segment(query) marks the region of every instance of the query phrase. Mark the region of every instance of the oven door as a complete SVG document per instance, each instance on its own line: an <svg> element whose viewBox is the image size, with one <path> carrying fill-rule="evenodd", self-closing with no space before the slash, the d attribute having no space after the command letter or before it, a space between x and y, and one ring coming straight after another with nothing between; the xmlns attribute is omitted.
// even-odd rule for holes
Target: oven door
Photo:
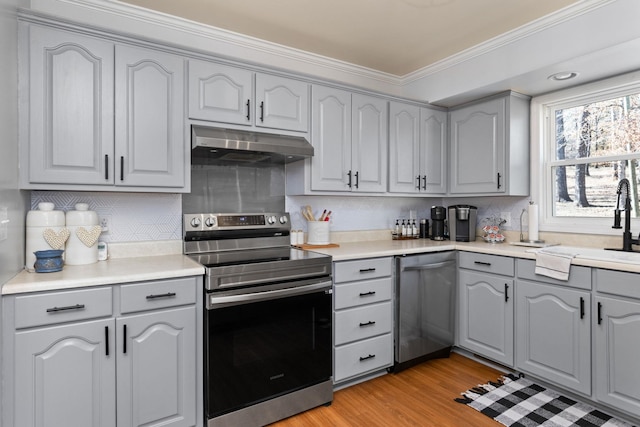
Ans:
<svg viewBox="0 0 640 427"><path fill-rule="evenodd" d="M205 313L205 399L207 418L213 418L294 391L331 379L332 359L331 282L324 280L304 286L240 295L218 296L213 293L207 293L207 309Z"/></svg>

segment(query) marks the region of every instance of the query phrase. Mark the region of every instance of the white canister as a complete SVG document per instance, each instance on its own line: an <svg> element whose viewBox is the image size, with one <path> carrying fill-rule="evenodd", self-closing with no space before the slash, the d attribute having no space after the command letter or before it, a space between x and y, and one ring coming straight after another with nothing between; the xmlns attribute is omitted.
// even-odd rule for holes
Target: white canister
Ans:
<svg viewBox="0 0 640 427"><path fill-rule="evenodd" d="M87 203L79 203L75 205L75 210L68 211L66 214L66 225L69 230L70 234L68 241L67 240L65 263L69 265L81 265L94 263L98 261L98 249L97 245L101 232L101 228L98 224L98 217L96 211L89 211Z"/></svg>
<svg viewBox="0 0 640 427"><path fill-rule="evenodd" d="M26 220L25 267L28 271L34 272L34 263L36 259L34 252L43 250L56 249L64 249L64 247L69 235L68 231L65 227L65 215L63 211L58 210L54 210L55 206L53 203L43 202L38 204L37 210L32 210L27 213Z"/></svg>
<svg viewBox="0 0 640 427"><path fill-rule="evenodd" d="M311 245L323 245L330 244L330 238L329 221L307 221L308 228L307 243Z"/></svg>

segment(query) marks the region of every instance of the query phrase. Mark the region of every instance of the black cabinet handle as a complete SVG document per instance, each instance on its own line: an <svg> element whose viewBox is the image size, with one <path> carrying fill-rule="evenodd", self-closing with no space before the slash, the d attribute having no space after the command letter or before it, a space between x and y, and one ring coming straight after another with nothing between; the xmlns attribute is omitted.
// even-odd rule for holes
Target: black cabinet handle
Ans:
<svg viewBox="0 0 640 427"><path fill-rule="evenodd" d="M423 177L423 190L426 190L427 177L425 174Z"/></svg>
<svg viewBox="0 0 640 427"><path fill-rule="evenodd" d="M501 174L499 173L497 173L497 189L500 189L501 187L502 186L500 180L501 182Z"/></svg>
<svg viewBox="0 0 640 427"><path fill-rule="evenodd" d="M602 305L599 301L597 304L597 322L599 326L602 322Z"/></svg>
<svg viewBox="0 0 640 427"><path fill-rule="evenodd" d="M107 326L105 326L105 350L106 356L109 356L109 327Z"/></svg>
<svg viewBox="0 0 640 427"><path fill-rule="evenodd" d="M55 313L63 311L76 310L80 310L85 308L85 304L76 304L76 305L60 307L55 307L46 309L47 314L48 313Z"/></svg>
<svg viewBox="0 0 640 427"><path fill-rule="evenodd" d="M348 184L347 184L350 189L352 186L352 172L350 169L347 174L348 176Z"/></svg>
<svg viewBox="0 0 640 427"><path fill-rule="evenodd" d="M359 323L359 326L362 327L368 326L375 325L376 322L374 321L369 321L365 323Z"/></svg>
<svg viewBox="0 0 640 427"><path fill-rule="evenodd" d="M368 268L366 269L360 269L359 271L360 273L375 272L376 270L376 268Z"/></svg>
<svg viewBox="0 0 640 427"><path fill-rule="evenodd" d="M509 298L508 293L509 285L506 283L505 282L504 288L505 298L505 302L508 302Z"/></svg>
<svg viewBox="0 0 640 427"><path fill-rule="evenodd" d="M375 295L377 293L374 291L370 291L365 293L360 293L359 295L360 297L369 296Z"/></svg>
<svg viewBox="0 0 640 427"><path fill-rule="evenodd" d="M585 313L585 302L583 297L580 297L580 318L583 319L584 319Z"/></svg>
<svg viewBox="0 0 640 427"><path fill-rule="evenodd" d="M375 355L369 354L369 355L364 357L360 357L359 359L361 362L369 359L375 358Z"/></svg>
<svg viewBox="0 0 640 427"><path fill-rule="evenodd" d="M105 154L105 180L108 180L109 178L109 169L108 154Z"/></svg>
<svg viewBox="0 0 640 427"><path fill-rule="evenodd" d="M248 99L246 104L247 108L247 116L246 114L247 121L250 121L250 99Z"/></svg>
<svg viewBox="0 0 640 427"><path fill-rule="evenodd" d="M264 120L264 102L263 100L260 104L260 112L261 110L260 117L260 121L263 122Z"/></svg>
<svg viewBox="0 0 640 427"><path fill-rule="evenodd" d="M148 295L147 294L146 299L151 300L151 299L164 298L175 297L176 295L176 293L172 292L168 292L164 294L154 294Z"/></svg>
<svg viewBox="0 0 640 427"><path fill-rule="evenodd" d="M420 187L420 179L421 179L419 175L416 178L417 183L416 187L419 191Z"/></svg>
<svg viewBox="0 0 640 427"><path fill-rule="evenodd" d="M120 161L120 180L123 181L124 179L124 158L125 157L121 156Z"/></svg>
<svg viewBox="0 0 640 427"><path fill-rule="evenodd" d="M359 171L356 171L355 176L355 187L356 189L359 188Z"/></svg>
<svg viewBox="0 0 640 427"><path fill-rule="evenodd" d="M491 266L491 263L490 262L474 261L474 264L487 266Z"/></svg>
<svg viewBox="0 0 640 427"><path fill-rule="evenodd" d="M126 354L127 352L127 326L125 323L123 326L123 354Z"/></svg>

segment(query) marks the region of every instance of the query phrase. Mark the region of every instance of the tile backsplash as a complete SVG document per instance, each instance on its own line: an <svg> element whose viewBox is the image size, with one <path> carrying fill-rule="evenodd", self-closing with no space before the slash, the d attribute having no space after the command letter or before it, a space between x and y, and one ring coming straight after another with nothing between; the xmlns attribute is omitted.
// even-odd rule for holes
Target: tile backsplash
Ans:
<svg viewBox="0 0 640 427"><path fill-rule="evenodd" d="M306 229L306 223L300 213L300 208L308 204L319 214L325 209L332 210L331 231L355 231L391 229L397 218L409 218L409 210L415 211L417 218L430 218L430 209L432 205L472 204L478 207L478 226L482 226L485 218L500 215L505 212L511 213L511 224L504 229L519 231L519 214L527 206L528 198L501 197L454 198L371 197L341 196L291 196L285 198L285 208L291 215L293 229ZM96 211L100 219L106 218L108 225L108 232L102 234L101 239L106 242L120 242L178 240L182 240L182 195L170 193L127 193L105 192L39 191L31 191L31 209L36 209L39 202L51 202L55 204L55 209L64 211L73 210L76 203L87 203L90 210Z"/></svg>
<svg viewBox="0 0 640 427"><path fill-rule="evenodd" d="M55 209L64 211L75 210L75 203L87 203L90 210L96 211L100 220L107 219L108 231L103 233L100 240L111 242L172 240L182 240L182 206L180 194L166 193L128 193L106 192L74 192L52 191L31 191L31 209L36 209L39 202L51 202L55 204Z"/></svg>

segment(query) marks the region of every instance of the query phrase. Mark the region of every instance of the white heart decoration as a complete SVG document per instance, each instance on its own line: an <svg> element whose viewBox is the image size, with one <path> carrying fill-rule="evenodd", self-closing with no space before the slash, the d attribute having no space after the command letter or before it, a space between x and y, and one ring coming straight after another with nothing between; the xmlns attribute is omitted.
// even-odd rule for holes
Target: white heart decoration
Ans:
<svg viewBox="0 0 640 427"><path fill-rule="evenodd" d="M65 228L60 229L57 233L54 229L46 228L43 232L43 236L45 240L53 250L54 249L58 250L63 248L65 243L69 237L70 233L69 229Z"/></svg>
<svg viewBox="0 0 640 427"><path fill-rule="evenodd" d="M87 230L86 228L82 227L78 227L76 230L76 234L78 238L85 246L90 247L94 246L98 240L102 231L101 226L96 225Z"/></svg>

